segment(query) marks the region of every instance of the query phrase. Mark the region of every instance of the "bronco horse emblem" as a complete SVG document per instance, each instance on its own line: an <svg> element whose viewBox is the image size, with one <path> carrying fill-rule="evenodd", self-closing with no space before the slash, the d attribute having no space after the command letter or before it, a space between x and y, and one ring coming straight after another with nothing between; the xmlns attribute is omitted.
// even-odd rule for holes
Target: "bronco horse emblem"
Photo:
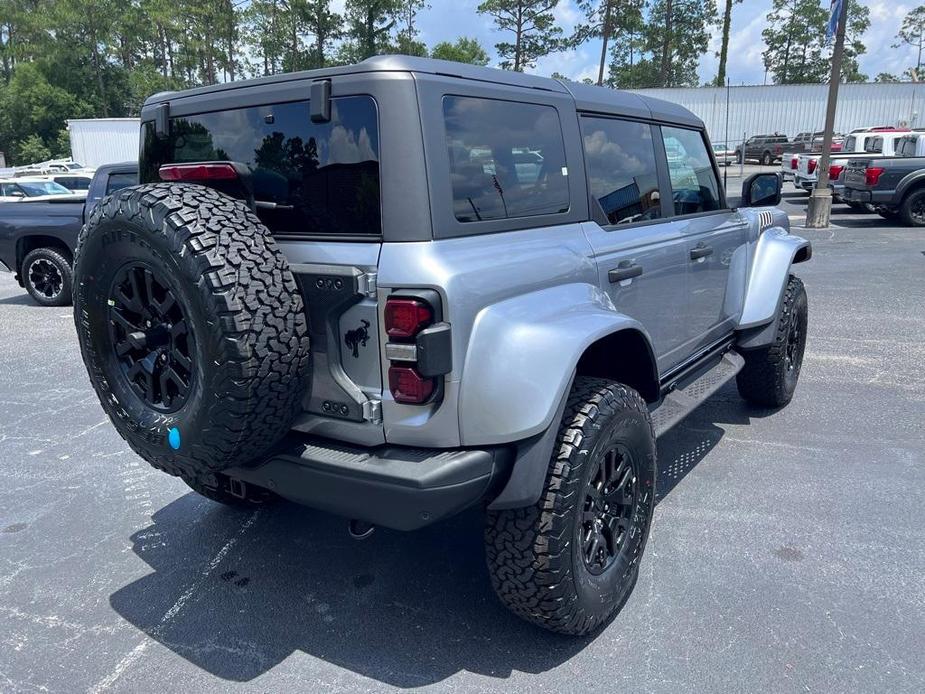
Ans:
<svg viewBox="0 0 925 694"><path fill-rule="evenodd" d="M362 325L355 329L347 331L344 337L345 344L352 349L352 355L355 359L359 357L359 346L365 347L369 339L368 329L371 323L365 319L361 321Z"/></svg>

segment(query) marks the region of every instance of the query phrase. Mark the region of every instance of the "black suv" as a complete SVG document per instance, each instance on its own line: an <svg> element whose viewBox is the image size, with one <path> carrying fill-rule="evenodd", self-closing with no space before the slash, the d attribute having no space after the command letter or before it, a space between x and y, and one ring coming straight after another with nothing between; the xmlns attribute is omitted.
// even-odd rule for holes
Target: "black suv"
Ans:
<svg viewBox="0 0 925 694"><path fill-rule="evenodd" d="M746 160L755 160L766 166L780 161L784 151L788 144L788 138L784 135L760 135L749 138L743 145L736 146L736 156L737 162L741 163Z"/></svg>

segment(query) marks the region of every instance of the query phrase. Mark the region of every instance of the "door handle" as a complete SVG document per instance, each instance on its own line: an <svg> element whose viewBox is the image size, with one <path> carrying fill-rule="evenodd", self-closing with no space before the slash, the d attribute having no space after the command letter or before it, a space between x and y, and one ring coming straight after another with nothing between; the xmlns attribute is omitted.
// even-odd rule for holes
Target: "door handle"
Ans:
<svg viewBox="0 0 925 694"><path fill-rule="evenodd" d="M690 256L691 260L698 260L709 256L713 254L713 248L702 243L699 243L698 245L690 250Z"/></svg>
<svg viewBox="0 0 925 694"><path fill-rule="evenodd" d="M608 271L608 278L610 283L615 283L634 278L643 274L643 270L642 266L628 261L622 261L617 267Z"/></svg>

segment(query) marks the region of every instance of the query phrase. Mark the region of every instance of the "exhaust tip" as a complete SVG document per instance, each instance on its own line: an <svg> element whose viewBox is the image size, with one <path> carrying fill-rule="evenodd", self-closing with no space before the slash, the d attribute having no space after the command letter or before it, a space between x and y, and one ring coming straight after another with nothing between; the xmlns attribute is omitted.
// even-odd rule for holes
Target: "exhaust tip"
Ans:
<svg viewBox="0 0 925 694"><path fill-rule="evenodd" d="M368 522L356 519L352 519L348 521L348 533L352 539L359 541L367 539L375 532L376 526Z"/></svg>

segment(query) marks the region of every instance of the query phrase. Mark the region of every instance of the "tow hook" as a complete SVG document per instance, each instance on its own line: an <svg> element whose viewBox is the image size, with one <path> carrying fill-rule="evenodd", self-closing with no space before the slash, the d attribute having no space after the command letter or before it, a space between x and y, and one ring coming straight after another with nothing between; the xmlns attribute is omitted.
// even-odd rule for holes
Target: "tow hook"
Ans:
<svg viewBox="0 0 925 694"><path fill-rule="evenodd" d="M355 540L360 541L367 539L375 532L376 526L368 522L356 519L352 519L348 521L348 532L351 538Z"/></svg>

